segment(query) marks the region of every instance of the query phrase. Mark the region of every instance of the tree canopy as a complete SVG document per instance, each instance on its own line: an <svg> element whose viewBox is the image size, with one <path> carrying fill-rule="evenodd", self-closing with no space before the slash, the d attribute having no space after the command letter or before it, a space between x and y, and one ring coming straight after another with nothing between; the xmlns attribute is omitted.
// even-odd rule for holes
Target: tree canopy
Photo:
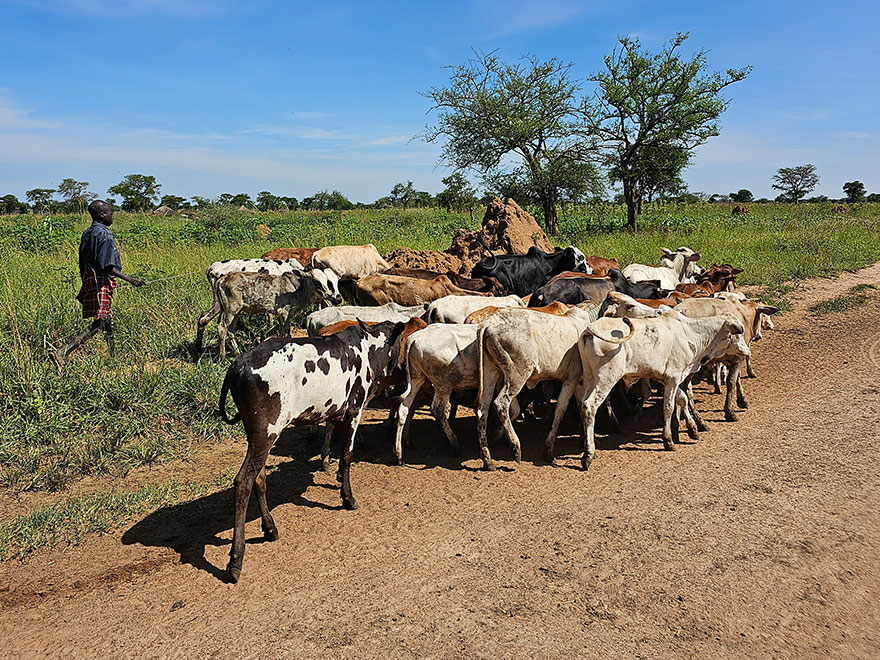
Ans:
<svg viewBox="0 0 880 660"><path fill-rule="evenodd" d="M108 193L122 196L122 210L129 211L146 211L152 209L156 203L161 185L157 183L154 176L139 174L129 174L124 177L123 181L109 188Z"/></svg>
<svg viewBox="0 0 880 660"><path fill-rule="evenodd" d="M719 134L718 118L730 103L719 94L726 87L746 78L752 67L729 69L724 73L707 73L706 50L700 50L688 59L679 51L689 35L681 32L655 55L643 49L638 38L618 37L618 46L604 60L605 68L588 78L599 86L593 97L584 107L591 134L598 140L604 165L608 167L611 178L622 183L628 213L627 226L636 230L639 207L647 182L661 178L669 181L671 169L680 164L676 177L687 162L685 156L709 138Z"/></svg>
<svg viewBox="0 0 880 660"><path fill-rule="evenodd" d="M803 165L779 169L773 177L772 189L781 190L781 194L776 201L787 201L796 203L814 189L818 184L820 179L816 172L816 167L811 164Z"/></svg>
<svg viewBox="0 0 880 660"><path fill-rule="evenodd" d="M846 201L850 203L856 203L865 201L866 193L866 189L863 183L859 181L853 181L851 182L847 182L842 186L843 190L846 195Z"/></svg>
<svg viewBox="0 0 880 660"><path fill-rule="evenodd" d="M428 142L442 141L441 159L456 169L474 169L484 175L505 164L505 156L517 155L524 164L519 176L527 178L543 209L545 228L552 235L558 230L557 203L562 181L582 176L587 171L593 172L591 143L586 137L580 108L579 87L570 74L572 65L553 58L544 62L529 56L516 63L503 62L494 53L478 53L464 64L447 67L451 72L449 86L431 88L426 95L433 103L430 111L437 111L437 124L427 127L423 137Z"/></svg>

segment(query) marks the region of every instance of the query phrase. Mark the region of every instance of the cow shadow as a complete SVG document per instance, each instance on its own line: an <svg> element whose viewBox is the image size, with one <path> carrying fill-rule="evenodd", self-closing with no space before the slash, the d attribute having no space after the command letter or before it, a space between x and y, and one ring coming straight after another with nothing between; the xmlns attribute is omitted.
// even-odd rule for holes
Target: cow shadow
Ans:
<svg viewBox="0 0 880 660"><path fill-rule="evenodd" d="M232 529L234 512L233 487L180 504L163 507L137 522L123 533L122 542L125 546L137 544L150 547L169 548L178 553L181 563L190 565L222 580L227 580L226 568L214 566L205 557L205 547L229 545L232 541L219 535ZM300 506L330 510L341 509L341 500L339 506L332 506L305 498L304 494L311 486L337 490L335 486L315 482L314 476L321 462L312 460L294 460L281 463L267 474L267 503L271 511L280 505L290 503ZM253 496L247 511L247 521L259 519L259 509ZM263 542L263 538L247 539L249 544Z"/></svg>

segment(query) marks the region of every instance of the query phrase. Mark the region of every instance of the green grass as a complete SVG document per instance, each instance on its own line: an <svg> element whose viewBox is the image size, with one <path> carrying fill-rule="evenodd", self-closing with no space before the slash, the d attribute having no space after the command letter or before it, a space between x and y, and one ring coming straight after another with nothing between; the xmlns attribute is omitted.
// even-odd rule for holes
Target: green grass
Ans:
<svg viewBox="0 0 880 660"><path fill-rule="evenodd" d="M153 282L137 290L121 281L114 302L118 357L110 358L99 336L73 355L64 378L60 380L46 358L47 351L63 344L84 327L74 295L78 289L77 244L87 217L0 216L0 403L0 488L57 490L86 475L121 474L137 466L184 457L208 443L239 435L241 430L222 424L217 413L217 395L227 364L208 351L194 364L188 350L198 315L211 304L203 270L213 260L257 256L274 247L374 243L383 254L401 245L422 249L445 249L458 227L475 228L481 219L434 209L261 213L219 208L209 212L169 218L119 213L113 226L122 253L124 270ZM575 244L589 254L618 258L623 265L632 262L657 263L663 247L690 246L702 252L704 263L729 262L745 269L739 283L763 286L769 302L785 306L783 282L859 268L880 260L880 204L854 205L847 214L835 214L830 204L752 205L752 216L731 217L729 207L709 204L684 205L646 204L638 234L619 232L626 216L623 207L612 205L562 207L558 245ZM217 339L212 326L204 339L210 348ZM267 238L260 238L259 224L272 229Z"/></svg>
<svg viewBox="0 0 880 660"><path fill-rule="evenodd" d="M868 298L867 291L878 288L870 284L859 284L850 288L848 293L837 297L814 304L809 309L813 316L821 316L829 314L845 312L866 302Z"/></svg>
<svg viewBox="0 0 880 660"><path fill-rule="evenodd" d="M134 491L122 492L115 490L102 491L89 496L69 498L59 503L37 508L8 522L0 523L0 561L25 558L39 548L61 543L77 544L90 533L106 533L137 514L199 497L219 488L230 487L236 468L230 468L204 484L170 482L162 485L148 484Z"/></svg>

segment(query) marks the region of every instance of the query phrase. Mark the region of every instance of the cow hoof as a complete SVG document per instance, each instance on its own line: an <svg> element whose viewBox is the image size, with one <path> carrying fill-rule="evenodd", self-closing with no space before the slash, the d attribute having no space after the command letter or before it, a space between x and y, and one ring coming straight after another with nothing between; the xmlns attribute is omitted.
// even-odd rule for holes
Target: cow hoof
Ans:
<svg viewBox="0 0 880 660"><path fill-rule="evenodd" d="M695 429L691 430L692 429L688 429L688 436L694 441L699 443L700 439L699 431Z"/></svg>
<svg viewBox="0 0 880 660"><path fill-rule="evenodd" d="M581 462L583 471L588 471L590 466L592 463L594 459L586 456L583 456Z"/></svg>
<svg viewBox="0 0 880 660"><path fill-rule="evenodd" d="M742 408L743 409L747 409L749 406L748 401L745 399L739 399L737 403L738 407Z"/></svg>
<svg viewBox="0 0 880 660"><path fill-rule="evenodd" d="M484 461L484 469L488 471L496 471L496 466L494 462L492 461Z"/></svg>
<svg viewBox="0 0 880 660"><path fill-rule="evenodd" d="M264 539L270 542L278 540L279 536L279 532L278 532L277 528L270 528L268 529L264 529Z"/></svg>
<svg viewBox="0 0 880 660"><path fill-rule="evenodd" d="M675 451L678 449L677 448L673 442L671 441L664 440L664 450L669 451Z"/></svg>
<svg viewBox="0 0 880 660"><path fill-rule="evenodd" d="M729 422L735 422L739 421L738 417L736 413L731 411L725 411L725 420Z"/></svg>
<svg viewBox="0 0 880 660"><path fill-rule="evenodd" d="M329 459L322 461L322 470L326 473L330 473L332 468L331 463Z"/></svg>
<svg viewBox="0 0 880 660"><path fill-rule="evenodd" d="M349 510L355 510L359 508L359 506L354 498L349 500L343 500L343 508Z"/></svg>
<svg viewBox="0 0 880 660"><path fill-rule="evenodd" d="M404 460L402 456L397 456L396 455L395 460L396 465L400 466L404 466L405 464Z"/></svg>
<svg viewBox="0 0 880 660"><path fill-rule="evenodd" d="M551 465L555 464L555 456L553 451L545 448L544 457L545 462Z"/></svg>
<svg viewBox="0 0 880 660"><path fill-rule="evenodd" d="M240 578L241 572L241 563L233 559L230 559L227 569L228 576L231 583L238 583Z"/></svg>
<svg viewBox="0 0 880 660"><path fill-rule="evenodd" d="M522 456L521 451L516 451L513 456L514 460L519 465L522 461Z"/></svg>
<svg viewBox="0 0 880 660"><path fill-rule="evenodd" d="M704 422L702 420L698 422L697 423L697 429L701 432L706 432L710 430L709 426Z"/></svg>

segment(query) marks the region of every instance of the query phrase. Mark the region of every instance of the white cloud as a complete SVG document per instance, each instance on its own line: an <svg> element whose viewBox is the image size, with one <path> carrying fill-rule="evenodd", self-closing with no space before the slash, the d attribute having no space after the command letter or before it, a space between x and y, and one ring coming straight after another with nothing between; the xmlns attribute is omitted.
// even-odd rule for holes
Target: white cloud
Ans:
<svg viewBox="0 0 880 660"><path fill-rule="evenodd" d="M365 143L370 146L383 146L404 143L408 142L413 136L409 134L400 134L396 135L391 135L383 137Z"/></svg>
<svg viewBox="0 0 880 660"><path fill-rule="evenodd" d="M249 134L256 134L291 137L303 139L316 140L350 140L354 138L337 130L332 130L316 127L286 127L265 125L261 125L252 128L243 130L242 133Z"/></svg>
<svg viewBox="0 0 880 660"><path fill-rule="evenodd" d="M846 132L841 132L834 135L837 137L851 139L864 139L872 137L868 132L854 131L844 131Z"/></svg>
<svg viewBox="0 0 880 660"><path fill-rule="evenodd" d="M311 119L318 119L330 117L330 113L324 112L292 112L291 116L296 119L302 119L306 120Z"/></svg>
<svg viewBox="0 0 880 660"><path fill-rule="evenodd" d="M592 9L587 3L572 0L546 0L537 3L532 0L509 0L502 2L495 0L477 0L475 4L477 11L481 13L485 22L493 29L492 33L488 38L496 38L549 27L568 21Z"/></svg>
<svg viewBox="0 0 880 660"><path fill-rule="evenodd" d="M0 131L12 131L57 128L62 126L61 122L43 120L33 117L33 111L22 107L10 99L10 95L7 90L0 89Z"/></svg>

